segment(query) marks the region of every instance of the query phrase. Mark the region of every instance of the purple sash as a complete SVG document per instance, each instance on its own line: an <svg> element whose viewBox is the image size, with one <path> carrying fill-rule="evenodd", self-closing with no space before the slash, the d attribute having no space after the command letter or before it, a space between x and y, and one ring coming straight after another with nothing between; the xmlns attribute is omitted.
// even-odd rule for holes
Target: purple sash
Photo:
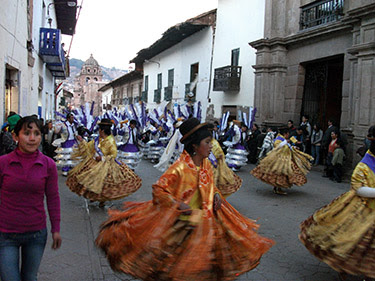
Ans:
<svg viewBox="0 0 375 281"><path fill-rule="evenodd" d="M363 158L360 162L361 162L367 165L374 173L375 175L375 157L371 155L367 152Z"/></svg>
<svg viewBox="0 0 375 281"><path fill-rule="evenodd" d="M278 140L283 141L285 140L285 138L281 136L277 136L274 141Z"/></svg>
<svg viewBox="0 0 375 281"><path fill-rule="evenodd" d="M217 168L218 162L215 156L212 152L213 151L211 151L208 157L208 158L211 162L214 167Z"/></svg>

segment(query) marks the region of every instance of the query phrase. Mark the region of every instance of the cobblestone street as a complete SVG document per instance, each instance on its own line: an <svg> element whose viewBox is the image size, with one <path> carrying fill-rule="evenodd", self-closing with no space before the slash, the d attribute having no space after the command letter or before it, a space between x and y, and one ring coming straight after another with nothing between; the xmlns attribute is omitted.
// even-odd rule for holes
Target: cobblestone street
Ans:
<svg viewBox="0 0 375 281"><path fill-rule="evenodd" d="M252 219L257 219L260 226L259 233L276 241L276 245L267 253L263 257L258 267L243 275L239 276L236 280L244 280L264 281L268 280L287 281L330 281L339 280L337 273L325 264L320 262L306 250L304 246L298 241L299 224L316 210L328 203L334 198L349 189L349 182L334 183L322 177L318 169L308 174L308 183L302 187L294 187L289 191L287 196L280 196L273 194L271 187L255 179L249 172L255 165L246 165L238 174L243 180L244 184L240 190L227 199L238 211ZM60 176L60 187L62 206L62 233L63 241L62 248L57 251L51 251L49 242L42 263L39 280L43 281L60 280L74 281L91 280L136 280L130 276L113 272L109 266L105 257L93 244L100 225L107 217L106 210L110 208L119 208L124 201L143 201L151 199L151 185L161 174L148 161L142 161L136 171L143 179L143 185L136 193L124 199L107 204L105 210L98 208L97 203L87 204L86 200L69 191L65 184L66 177ZM350 277L348 281L362 280L356 277Z"/></svg>

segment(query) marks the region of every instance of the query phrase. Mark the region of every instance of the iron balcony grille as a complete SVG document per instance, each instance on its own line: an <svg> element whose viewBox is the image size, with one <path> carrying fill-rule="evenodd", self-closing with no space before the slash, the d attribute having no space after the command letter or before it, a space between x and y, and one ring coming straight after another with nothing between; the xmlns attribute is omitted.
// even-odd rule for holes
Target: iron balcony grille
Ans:
<svg viewBox="0 0 375 281"><path fill-rule="evenodd" d="M236 91L240 90L240 85L241 71L242 67L240 66L227 66L215 69L213 90L216 91Z"/></svg>
<svg viewBox="0 0 375 281"><path fill-rule="evenodd" d="M306 29L331 22L336 21L341 18L343 14L344 0L325 0L323 1L317 1L301 8L300 25L300 30Z"/></svg>

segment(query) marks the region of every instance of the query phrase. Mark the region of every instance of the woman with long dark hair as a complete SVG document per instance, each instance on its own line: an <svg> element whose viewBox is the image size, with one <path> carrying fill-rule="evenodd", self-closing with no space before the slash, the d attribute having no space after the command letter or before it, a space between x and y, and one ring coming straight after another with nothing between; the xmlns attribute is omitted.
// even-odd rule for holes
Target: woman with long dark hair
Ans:
<svg viewBox="0 0 375 281"><path fill-rule="evenodd" d="M351 189L334 200L329 204L316 212L301 224L301 231L299 238L309 251L320 260L326 263L341 274L363 275L371 278L375 278L375 169L375 126L371 126L368 132L368 138L371 142L370 148L364 157L357 165L353 172L351 180Z"/></svg>
<svg viewBox="0 0 375 281"><path fill-rule="evenodd" d="M17 143L17 148L12 152L0 158L0 280L36 280L39 267L47 240L47 233L46 214L44 201L45 197L51 225L52 239L52 248L57 249L61 247L60 224L60 199L58 189L58 178L56 165L52 159L41 153L38 149L42 139L42 122L33 116L27 116L20 119L14 127L14 139Z"/></svg>
<svg viewBox="0 0 375 281"><path fill-rule="evenodd" d="M117 271L122 271L143 280L234 280L239 275L252 269L258 265L261 257L273 244L272 240L259 236L256 232L257 226L254 221L244 217L233 208L221 195L219 190L214 185L212 166L208 159L212 146L212 132L208 130L207 123L200 124L199 120L191 117L180 126L180 131L183 136L181 140L185 149L178 160L173 164L167 170L153 186L153 200L141 203L125 202L123 211L110 211L110 217L102 226L96 241L97 245L105 252L112 268Z"/></svg>

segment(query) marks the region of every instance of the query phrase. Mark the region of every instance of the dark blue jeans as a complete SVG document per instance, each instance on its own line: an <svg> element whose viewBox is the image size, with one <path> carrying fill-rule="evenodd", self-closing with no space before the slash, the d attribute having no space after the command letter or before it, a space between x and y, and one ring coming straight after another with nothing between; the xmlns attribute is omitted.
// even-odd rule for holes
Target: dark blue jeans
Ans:
<svg viewBox="0 0 375 281"><path fill-rule="evenodd" d="M313 154L311 154L314 159L314 163L317 165L319 164L320 158L320 145L316 146L318 145L311 145L311 153Z"/></svg>
<svg viewBox="0 0 375 281"><path fill-rule="evenodd" d="M6 281L33 281L37 280L37 274L43 254L47 238L47 229L33 232L17 233L8 233L0 232L0 279ZM20 255L21 250L21 270L19 265Z"/></svg>

